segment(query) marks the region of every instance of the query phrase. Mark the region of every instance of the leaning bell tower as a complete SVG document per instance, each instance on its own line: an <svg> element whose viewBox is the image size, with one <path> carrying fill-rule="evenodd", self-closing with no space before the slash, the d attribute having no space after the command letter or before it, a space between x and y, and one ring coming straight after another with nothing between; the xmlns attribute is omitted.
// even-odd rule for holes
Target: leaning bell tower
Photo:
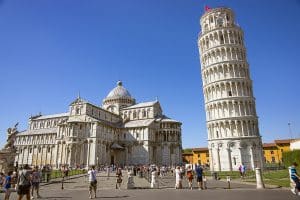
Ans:
<svg viewBox="0 0 300 200"><path fill-rule="evenodd" d="M236 24L234 14L230 8L207 8L200 20L201 31L199 35L198 42L201 64L201 71L203 83L203 90L205 102L206 120L208 135L208 144L210 159L210 167L211 171L227 171L238 170L239 166L244 163L248 170L263 166L262 144L258 126L258 118L256 114L255 99L253 95L252 80L250 79L249 68L246 57L246 50L244 44L244 37L242 29Z"/></svg>

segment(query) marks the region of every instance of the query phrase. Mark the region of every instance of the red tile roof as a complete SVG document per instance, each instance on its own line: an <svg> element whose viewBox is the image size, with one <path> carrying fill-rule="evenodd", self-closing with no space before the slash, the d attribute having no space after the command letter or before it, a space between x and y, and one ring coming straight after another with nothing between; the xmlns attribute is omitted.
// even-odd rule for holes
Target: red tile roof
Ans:
<svg viewBox="0 0 300 200"><path fill-rule="evenodd" d="M276 147L276 144L274 143L263 143L263 147Z"/></svg>
<svg viewBox="0 0 300 200"><path fill-rule="evenodd" d="M290 144L292 140L293 139L283 139L281 140L275 140L273 141L277 144Z"/></svg>
<svg viewBox="0 0 300 200"><path fill-rule="evenodd" d="M208 148L206 147L202 147L198 148L193 148L192 151L208 151Z"/></svg>

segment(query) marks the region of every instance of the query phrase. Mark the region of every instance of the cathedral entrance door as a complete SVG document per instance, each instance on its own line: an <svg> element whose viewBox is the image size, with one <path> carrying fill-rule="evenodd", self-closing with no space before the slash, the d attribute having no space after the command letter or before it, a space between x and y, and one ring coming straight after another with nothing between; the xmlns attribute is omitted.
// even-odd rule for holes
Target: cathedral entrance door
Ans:
<svg viewBox="0 0 300 200"><path fill-rule="evenodd" d="M114 161L114 156L112 154L111 159L111 163L109 164L114 165L115 164Z"/></svg>

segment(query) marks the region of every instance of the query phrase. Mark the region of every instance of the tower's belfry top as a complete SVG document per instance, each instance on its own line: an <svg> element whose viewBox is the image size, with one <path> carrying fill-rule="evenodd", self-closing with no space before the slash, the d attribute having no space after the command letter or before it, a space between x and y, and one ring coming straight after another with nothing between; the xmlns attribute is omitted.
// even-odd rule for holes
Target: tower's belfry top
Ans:
<svg viewBox="0 0 300 200"><path fill-rule="evenodd" d="M234 20L234 15L233 11L229 8L225 8L221 7L223 8L215 8L207 10L201 18L200 20L200 24L202 28L202 34L204 34L215 29L218 29L224 27L231 27L235 26Z"/></svg>
<svg viewBox="0 0 300 200"><path fill-rule="evenodd" d="M252 82L250 78L249 67L246 57L246 51L243 40L243 32L241 28L235 24L234 15L233 11L228 8L214 8L206 11L200 20L201 27L202 31L199 35L198 42L201 64L201 70L205 103L207 129L208 133L208 141L210 153L210 166L212 171L216 170L218 171L237 170L240 164L247 165L247 169L253 169L262 165L262 149L261 140L258 127L258 118L256 114L255 99L253 96Z"/></svg>

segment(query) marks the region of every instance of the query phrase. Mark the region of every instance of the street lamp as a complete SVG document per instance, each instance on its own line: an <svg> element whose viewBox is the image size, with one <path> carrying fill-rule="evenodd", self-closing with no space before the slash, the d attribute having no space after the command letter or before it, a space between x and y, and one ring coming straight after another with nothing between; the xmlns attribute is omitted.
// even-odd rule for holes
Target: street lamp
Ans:
<svg viewBox="0 0 300 200"><path fill-rule="evenodd" d="M97 155L97 171L99 168L99 157Z"/></svg>
<svg viewBox="0 0 300 200"><path fill-rule="evenodd" d="M291 137L292 140L293 138L291 127L291 123L290 122L288 123L289 129L289 133Z"/></svg>

